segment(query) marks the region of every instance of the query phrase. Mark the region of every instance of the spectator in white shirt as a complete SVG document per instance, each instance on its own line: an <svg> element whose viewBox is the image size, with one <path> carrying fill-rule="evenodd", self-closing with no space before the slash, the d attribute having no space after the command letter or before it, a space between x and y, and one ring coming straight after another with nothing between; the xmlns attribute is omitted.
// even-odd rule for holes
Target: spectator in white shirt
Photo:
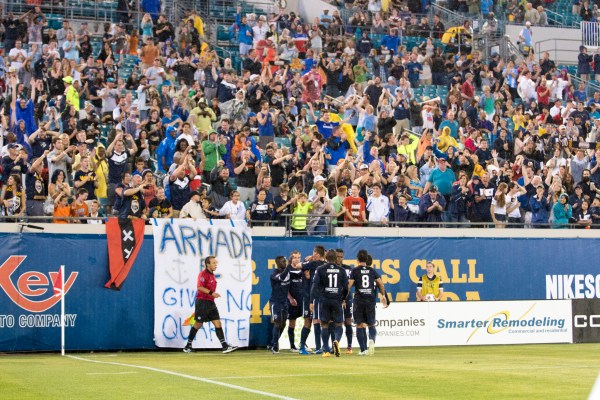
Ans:
<svg viewBox="0 0 600 400"><path fill-rule="evenodd" d="M380 183L375 183L372 187L373 192L371 196L368 197L367 202L366 209L369 213L368 220L369 222L380 223L384 224L388 222L390 209L389 198L382 195L382 191Z"/></svg>
<svg viewBox="0 0 600 400"><path fill-rule="evenodd" d="M232 191L231 196L231 200L227 201L219 211L219 215L224 216L228 219L235 221L245 221L246 213L246 208L243 202L240 201L240 193L237 191Z"/></svg>

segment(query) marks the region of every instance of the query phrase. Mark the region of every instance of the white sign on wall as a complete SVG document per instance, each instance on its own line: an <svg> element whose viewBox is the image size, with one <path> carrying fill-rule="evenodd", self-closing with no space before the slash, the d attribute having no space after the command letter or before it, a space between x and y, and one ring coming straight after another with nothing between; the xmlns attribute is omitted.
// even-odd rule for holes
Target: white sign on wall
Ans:
<svg viewBox="0 0 600 400"><path fill-rule="evenodd" d="M408 303L401 302L393 303L387 308L383 308L381 304L377 303L377 336L376 343L378 347L462 345L548 343L572 343L572 316L570 300L510 301L489 302L485 301L461 302L430 302ZM287 333L280 341L280 348L289 348ZM314 344L312 331L308 342L310 346ZM346 339L344 334L340 345L346 347ZM358 347L356 338L353 338L354 347ZM301 318L296 325L301 326ZM299 337L299 328L295 337Z"/></svg>
<svg viewBox="0 0 600 400"><path fill-rule="evenodd" d="M252 278L252 244L251 231L246 224L234 224L228 220L196 221L189 219L154 219L153 224L155 263L155 281L154 300L155 312L154 339L157 347L184 347L191 327L183 323L194 311L198 275L203 267L205 258L214 255L218 261L218 267L215 273L217 280L217 292L222 296L216 299L226 339L230 345L245 347L249 345ZM193 348L221 348L212 323L206 323L199 331L193 344Z"/></svg>

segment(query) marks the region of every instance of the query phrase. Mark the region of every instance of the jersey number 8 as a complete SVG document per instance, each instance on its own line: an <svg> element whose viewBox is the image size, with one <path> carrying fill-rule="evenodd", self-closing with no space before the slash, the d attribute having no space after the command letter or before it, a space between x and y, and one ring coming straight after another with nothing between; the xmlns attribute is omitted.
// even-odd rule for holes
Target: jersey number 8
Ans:
<svg viewBox="0 0 600 400"><path fill-rule="evenodd" d="M362 278L362 287L366 289L367 288L369 288L370 284L370 280L368 275L363 275Z"/></svg>

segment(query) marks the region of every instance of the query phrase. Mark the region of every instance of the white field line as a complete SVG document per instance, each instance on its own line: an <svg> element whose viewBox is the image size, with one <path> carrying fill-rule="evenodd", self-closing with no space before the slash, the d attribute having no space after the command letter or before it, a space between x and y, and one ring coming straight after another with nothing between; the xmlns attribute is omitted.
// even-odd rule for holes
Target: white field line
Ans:
<svg viewBox="0 0 600 400"><path fill-rule="evenodd" d="M86 373L86 375L118 375L133 374L137 374L137 372L132 372L134 371L128 372L122 371L124 372L117 372L95 373Z"/></svg>
<svg viewBox="0 0 600 400"><path fill-rule="evenodd" d="M218 376L210 379L263 379L296 377L345 376L362 375L360 376L373 375L377 376L382 375L397 375L399 371L379 372L372 372L374 373L362 372L351 372L347 373L341 372L337 373L335 372L319 374L290 374L243 376ZM567 368L572 369L589 369L589 366L568 366L564 365L550 366L544 365L534 366L529 364L522 367L511 367L499 368L491 365L487 368L467 368L459 369L456 365L452 367L453 371L467 372L474 371L505 371L528 370L533 368L538 369L563 369ZM434 368L428 368L432 371L448 372L448 369L438 368L432 367Z"/></svg>
<svg viewBox="0 0 600 400"><path fill-rule="evenodd" d="M183 378L202 382L241 391L255 394L263 396L285 400L297 400L290 397L278 395L273 393L265 392L227 383L221 382L215 380L203 378L195 376L183 374L172 371L150 367L141 365L127 364L115 362L92 360L80 357L68 355L68 357L76 360L109 365L115 365L125 367L136 368L161 373L175 376Z"/></svg>

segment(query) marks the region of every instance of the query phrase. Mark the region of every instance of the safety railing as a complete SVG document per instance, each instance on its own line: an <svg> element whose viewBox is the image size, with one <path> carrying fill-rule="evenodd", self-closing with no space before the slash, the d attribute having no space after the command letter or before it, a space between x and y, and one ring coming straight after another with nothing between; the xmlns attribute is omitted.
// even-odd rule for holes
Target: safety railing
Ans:
<svg viewBox="0 0 600 400"><path fill-rule="evenodd" d="M317 215L313 214L282 214L272 219L266 220L246 220L250 227L285 227L287 236L331 236L335 234L335 228L404 228L408 229L415 228L435 228L442 229L465 228L502 229L495 226L494 222L466 222L442 221L437 222L417 221L398 221L376 222L364 221L360 222L340 221L336 224L331 223L337 218L330 214ZM42 232L44 227L35 224L55 223L59 221L63 224L86 224L90 223L105 224L109 218L117 218L115 215L98 217L65 217L43 216L0 216L0 223L14 223L19 225L19 231ZM516 229L553 229L557 228L570 229L600 229L600 224L591 222L586 224L570 223L562 225L546 223L504 222L501 227ZM148 224L150 224L151 218L148 218Z"/></svg>

